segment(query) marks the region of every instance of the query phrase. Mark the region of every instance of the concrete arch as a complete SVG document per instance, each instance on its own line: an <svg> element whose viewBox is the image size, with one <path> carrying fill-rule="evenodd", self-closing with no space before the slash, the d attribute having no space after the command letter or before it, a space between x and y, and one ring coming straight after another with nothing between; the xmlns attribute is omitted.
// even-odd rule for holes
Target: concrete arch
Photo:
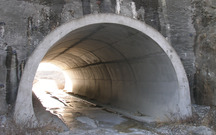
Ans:
<svg viewBox="0 0 216 135"><path fill-rule="evenodd" d="M34 114L32 103L32 84L38 66L41 61L46 61L58 65L63 69L68 71L68 73L74 81L74 93L106 104L110 104L121 109L134 114L138 113L163 120L167 118L184 118L191 115L191 106L188 82L182 63L174 50L160 33L144 23L127 17L111 14L98 14L86 16L80 19L74 20L61 26L49 34L36 48L27 61L20 83L15 108L14 118L17 123L29 126L33 126L37 124L37 120ZM65 63L60 65L59 63Z"/></svg>

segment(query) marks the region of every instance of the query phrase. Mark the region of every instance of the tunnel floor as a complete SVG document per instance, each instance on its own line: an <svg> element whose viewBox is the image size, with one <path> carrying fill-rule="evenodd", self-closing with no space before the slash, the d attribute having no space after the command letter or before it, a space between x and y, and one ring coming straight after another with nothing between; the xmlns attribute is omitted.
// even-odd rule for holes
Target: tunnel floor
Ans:
<svg viewBox="0 0 216 135"><path fill-rule="evenodd" d="M51 92L47 92L43 91L38 98L39 98L44 107L53 114L58 116L69 128L71 130L70 133L74 134L78 134L87 132L91 134L145 134L149 132L150 133L151 132L147 130L154 130L147 126L149 125L136 121L123 116L120 114L113 112L110 111L102 107L95 104L89 102L71 94L69 94L62 90L55 90ZM49 82L49 80L46 81Z"/></svg>
<svg viewBox="0 0 216 135"><path fill-rule="evenodd" d="M69 93L67 93L63 90L58 90L56 89L52 91L42 91L38 97L45 108L53 114L58 116L68 127L70 130L59 135L67 135L74 134L81 135L79 134L86 135L108 135L112 134L119 135L159 135L188 134L199 133L210 134L215 133L210 126L205 126L202 122L206 121L209 111L210 113L210 108L205 106L201 106L193 105L193 116L191 120L185 121L166 123L145 123L130 119L118 113L110 111L105 108L92 103ZM45 83L51 83L50 80L46 80Z"/></svg>

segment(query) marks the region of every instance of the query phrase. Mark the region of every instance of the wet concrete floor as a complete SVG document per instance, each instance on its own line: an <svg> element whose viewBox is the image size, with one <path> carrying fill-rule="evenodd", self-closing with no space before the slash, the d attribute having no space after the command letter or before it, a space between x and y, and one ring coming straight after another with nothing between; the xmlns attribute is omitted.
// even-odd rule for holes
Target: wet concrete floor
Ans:
<svg viewBox="0 0 216 135"><path fill-rule="evenodd" d="M71 130L60 134L61 135L187 135L185 134L191 135L195 134L206 135L213 135L216 133L208 127L201 125L200 124L196 125L196 120L200 119L204 119L204 116L202 115L193 121L186 123L177 122L168 124L169 123L159 123L149 124L136 121L123 116L123 115L110 111L105 108L89 102L73 95L69 94L62 90L59 90L54 80L48 79L39 79L34 85L33 90L34 92L40 100L44 107L49 111L60 118L68 127ZM193 109L197 116L201 113L201 114L206 111L206 107L197 106Z"/></svg>
<svg viewBox="0 0 216 135"><path fill-rule="evenodd" d="M86 134L150 134L148 135L156 134L151 131L149 131L153 129L145 124L125 117L120 114L109 111L102 107L98 106L95 104L89 102L67 93L62 90L59 90L55 89L52 91L39 91L35 92L35 93L41 101L43 105L47 110L61 118L64 123L69 127L71 131L67 134L80 134L85 132L89 132ZM52 83L50 82L45 82L48 83Z"/></svg>

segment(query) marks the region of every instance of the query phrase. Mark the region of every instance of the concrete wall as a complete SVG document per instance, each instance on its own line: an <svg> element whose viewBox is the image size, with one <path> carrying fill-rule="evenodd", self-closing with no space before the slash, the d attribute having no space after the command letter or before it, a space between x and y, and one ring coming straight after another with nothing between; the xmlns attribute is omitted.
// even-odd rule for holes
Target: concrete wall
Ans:
<svg viewBox="0 0 216 135"><path fill-rule="evenodd" d="M193 1L194 10L194 22L196 30L197 35L196 36L195 43L196 65L196 75L195 82L196 90L194 91L194 95L196 102L196 103L208 105L216 105L216 58L215 60L216 54L216 22L216 2L213 0L203 1L201 2L197 0Z"/></svg>
<svg viewBox="0 0 216 135"><path fill-rule="evenodd" d="M195 32L194 27L192 23L192 17L193 15L191 10L192 10L190 2L192 1L188 0L166 0L166 11L167 16L165 18L167 17L167 22L166 26L167 36L170 40L171 44L174 48L181 59L187 73L187 76L189 80L191 91L191 93L193 93L194 85L195 63L194 50L194 40ZM161 0L163 6L163 1L165 1L165 0ZM192 101L193 99L193 95L191 95L192 97Z"/></svg>
<svg viewBox="0 0 216 135"><path fill-rule="evenodd" d="M191 90L194 90L193 81L195 70L194 66L193 39L195 35L191 19L191 5L190 1L184 0L181 1L177 0L134 0L134 5L131 0L97 0L99 1L93 0L56 0L52 1L48 0L2 0L0 6L0 33L1 31L0 41L1 57L0 62L2 63L0 69L2 71L7 71L7 67L4 65L7 53L5 49L8 46L12 46L12 50L16 51L18 62L16 66L18 74L18 82L22 72L23 66L31 53L47 34L62 24L71 20L82 17L87 14L94 14L107 12L111 13L115 13L138 19L145 22L160 31L174 47L181 59L185 67L190 84ZM4 99L6 91L6 73L1 75L0 81L1 87L1 95ZM203 95L203 89L207 88L199 85L197 88L199 94L194 95L198 104L198 98L201 97L195 95ZM199 57L197 63L203 63L199 61ZM206 61L203 56L203 61ZM194 99L193 94L191 99ZM207 69L211 67L208 65ZM193 91L192 94L197 92ZM198 10L201 7L197 7ZM215 84L211 82L209 84ZM214 86L211 86L214 90Z"/></svg>
<svg viewBox="0 0 216 135"><path fill-rule="evenodd" d="M73 93L92 99L96 100L100 102L133 114L139 114L153 118L153 120L162 121L170 119L186 118L191 115L189 87L185 72L179 58L173 49L162 35L147 25L139 21L130 18L112 14L99 14L97 15L90 15L73 21L62 26L55 30L42 41L29 58L26 64L19 87L18 95L15 110L15 117L17 122L26 124L28 119L34 117L32 103L26 101L31 101L31 92L32 84L37 67L41 61L50 62L57 65L67 72L73 80L74 87ZM29 110L27 114L25 110ZM25 99L21 97L26 97Z"/></svg>

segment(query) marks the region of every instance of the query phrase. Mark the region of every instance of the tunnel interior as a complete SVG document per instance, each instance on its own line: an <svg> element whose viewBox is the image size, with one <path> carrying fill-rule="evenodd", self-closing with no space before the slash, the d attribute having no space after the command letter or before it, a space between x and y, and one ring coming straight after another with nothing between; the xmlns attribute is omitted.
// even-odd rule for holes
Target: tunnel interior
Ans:
<svg viewBox="0 0 216 135"><path fill-rule="evenodd" d="M149 116L162 119L166 117L174 111L175 112L179 98L178 94L179 86L177 76L174 68L169 58L156 42L146 35L139 31L123 25L107 23L99 23L86 26L75 30L67 34L52 46L46 54L42 61L45 62L51 63L58 66L66 72L73 82L73 87L71 92L75 94L97 102L117 108L133 114L141 114L144 116Z"/></svg>

